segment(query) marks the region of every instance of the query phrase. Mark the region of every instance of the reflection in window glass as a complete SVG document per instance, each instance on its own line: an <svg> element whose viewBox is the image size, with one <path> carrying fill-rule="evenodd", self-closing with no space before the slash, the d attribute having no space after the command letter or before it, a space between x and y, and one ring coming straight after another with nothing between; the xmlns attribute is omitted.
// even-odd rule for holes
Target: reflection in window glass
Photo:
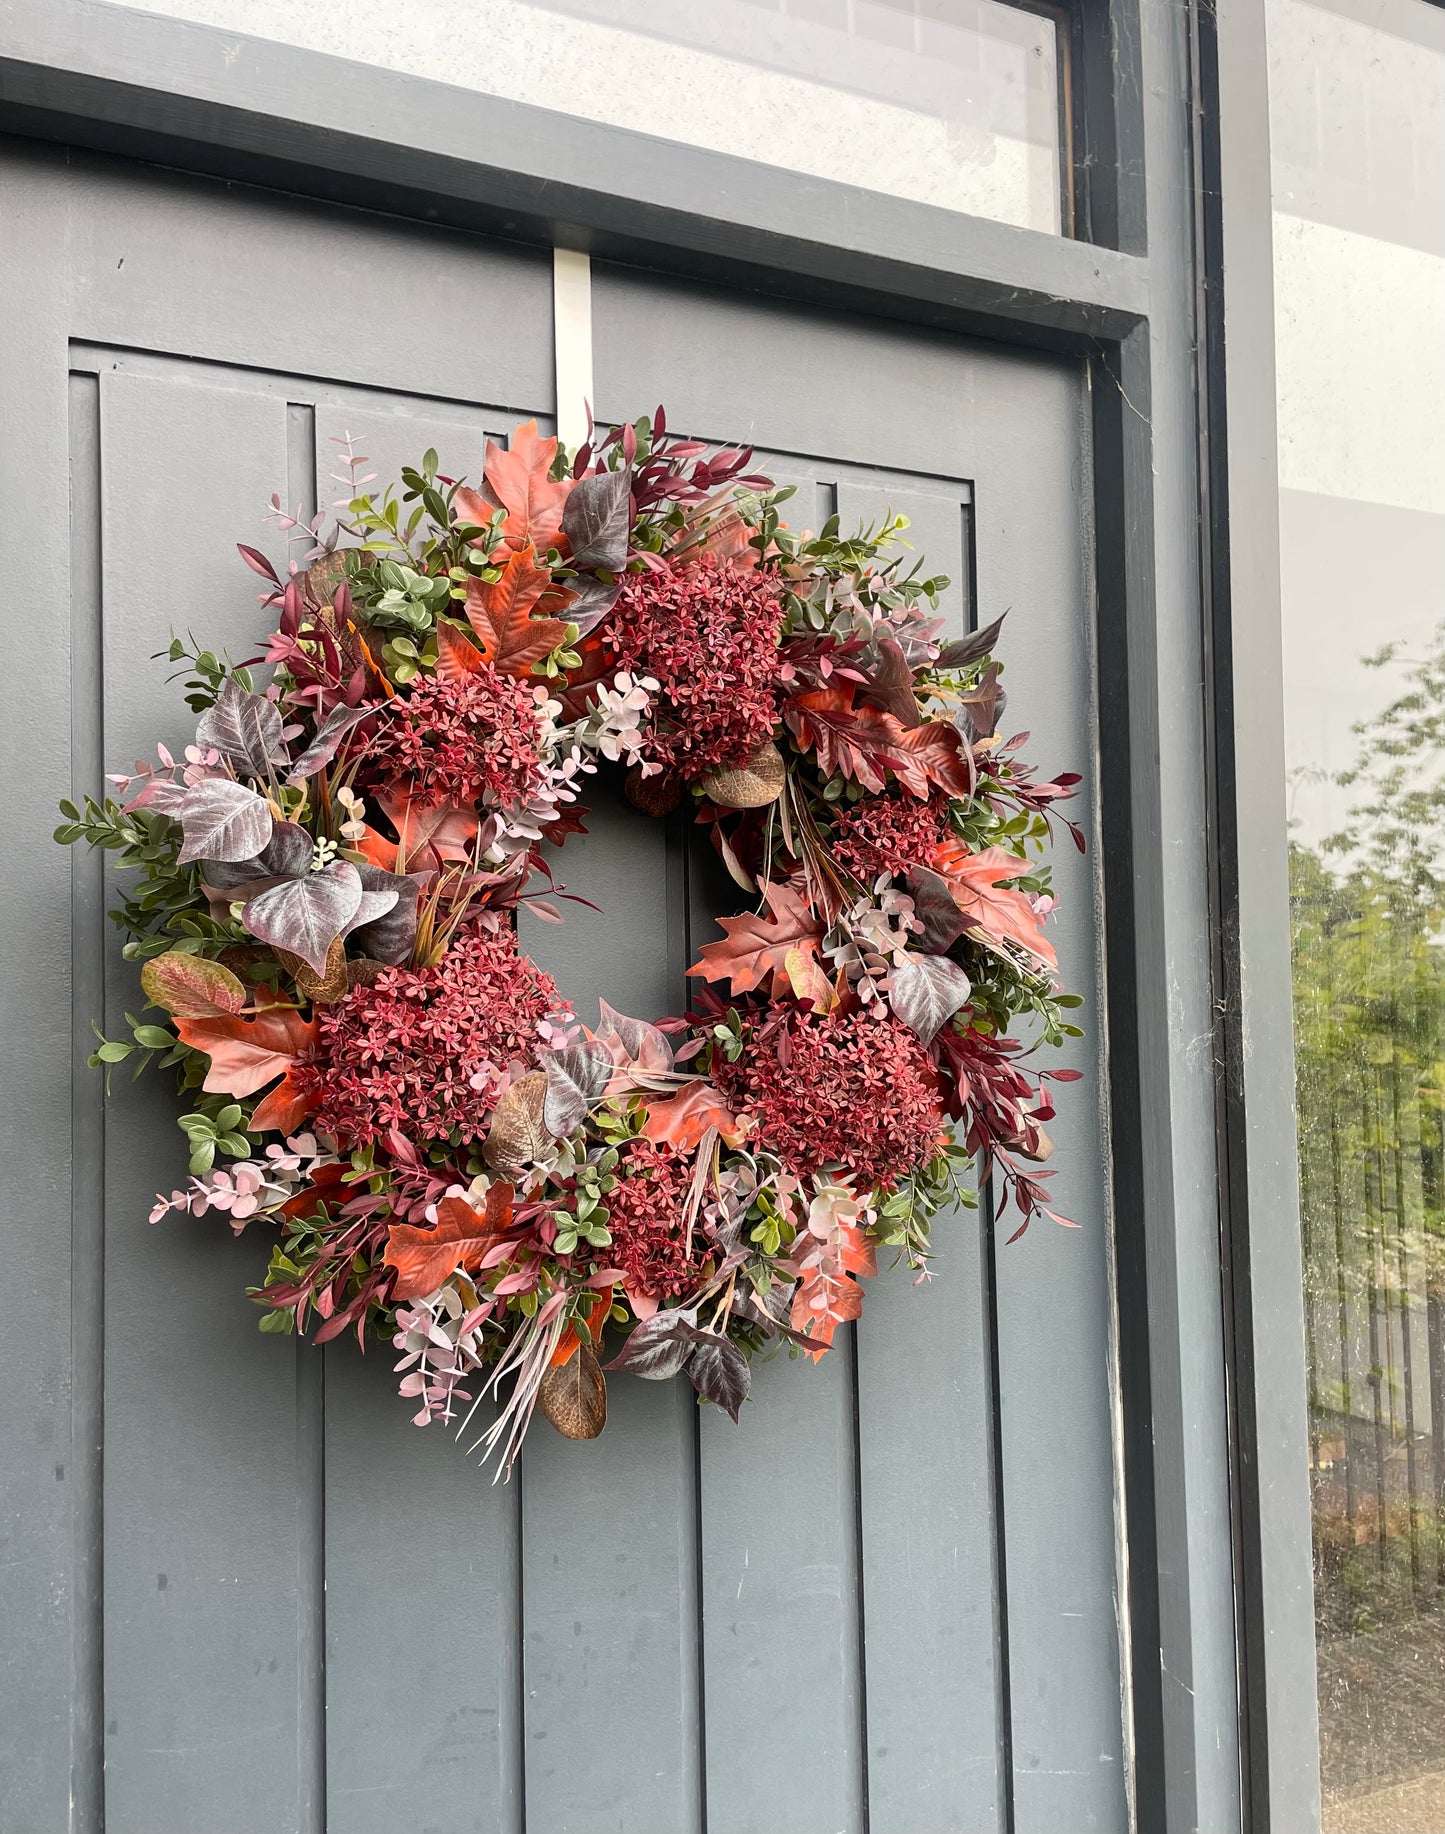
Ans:
<svg viewBox="0 0 1445 1834"><path fill-rule="evenodd" d="M133 6L356 59L580 117L974 215L1050 232L1062 229L1061 60L1064 54L1053 16L996 0L403 0L346 0L347 32L338 37L336 6L321 0L127 0Z"/></svg>
<svg viewBox="0 0 1445 1834"><path fill-rule="evenodd" d="M1307 1300L1318 1668L1325 1830L1445 1830L1445 336L1445 14L1420 0L1272 0L1269 6L1282 552L1301 1207Z"/></svg>

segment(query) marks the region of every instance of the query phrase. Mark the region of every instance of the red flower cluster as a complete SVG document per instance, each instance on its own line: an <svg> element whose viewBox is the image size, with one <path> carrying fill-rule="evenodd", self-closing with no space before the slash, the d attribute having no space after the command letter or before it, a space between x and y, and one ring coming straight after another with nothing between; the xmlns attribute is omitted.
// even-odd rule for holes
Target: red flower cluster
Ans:
<svg viewBox="0 0 1445 1834"><path fill-rule="evenodd" d="M863 1009L820 1016L796 1007L746 1034L743 1053L733 1065L718 1052L713 1063L714 1082L734 1110L749 1113L756 1122L755 1142L775 1153L785 1167L801 1176L832 1164L855 1174L860 1186L890 1188L934 1155L945 1125L936 1071L923 1045L908 1027L891 1016Z"/></svg>
<svg viewBox="0 0 1445 1834"><path fill-rule="evenodd" d="M367 780L384 784L404 783L411 794L425 800L470 803L489 793L498 806L525 801L544 781L539 757L537 716L529 688L487 665L462 677L420 676L405 696L392 702L392 713L368 748L366 762Z"/></svg>
<svg viewBox="0 0 1445 1834"><path fill-rule="evenodd" d="M950 804L946 791L937 790L926 800L920 800L891 782L881 795L865 797L853 804L841 804L833 827L832 850L834 857L868 887L882 874L900 875L913 865L930 865L934 849L944 835Z"/></svg>
<svg viewBox="0 0 1445 1834"><path fill-rule="evenodd" d="M368 1144L393 1127L410 1140L445 1140L454 1133L465 1143L485 1137L504 1071L513 1061L535 1061L538 1021L562 1005L554 982L519 950L514 932L496 915L486 914L460 929L437 966L421 969L393 968L383 971L372 985L354 987L338 1005L320 1008L317 1044L290 1072L297 1091L319 1097L312 1125L345 1147Z"/></svg>
<svg viewBox="0 0 1445 1834"><path fill-rule="evenodd" d="M718 767L741 765L772 737L776 716L773 690L783 612L773 576L705 556L684 564L668 563L627 577L606 631L620 668L655 678L661 684L645 755L691 781Z"/></svg>
<svg viewBox="0 0 1445 1834"><path fill-rule="evenodd" d="M608 1198L611 1248L606 1251L608 1263L624 1271L626 1289L659 1300L684 1296L699 1283L699 1251L705 1246L700 1230L695 1238L693 1257L687 1257L683 1210L692 1168L690 1158L640 1137L623 1148L617 1169L618 1184Z"/></svg>

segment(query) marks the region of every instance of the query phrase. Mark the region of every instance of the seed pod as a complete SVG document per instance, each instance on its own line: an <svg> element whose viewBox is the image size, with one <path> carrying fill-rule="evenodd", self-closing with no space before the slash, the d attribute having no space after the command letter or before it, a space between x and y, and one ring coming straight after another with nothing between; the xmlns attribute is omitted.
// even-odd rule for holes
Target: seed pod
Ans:
<svg viewBox="0 0 1445 1834"><path fill-rule="evenodd" d="M768 741L742 766L714 771L702 779L702 787L710 799L720 807L742 809L766 807L781 795L786 776L786 767L782 756L775 745Z"/></svg>
<svg viewBox="0 0 1445 1834"><path fill-rule="evenodd" d="M346 959L344 940L339 936L332 941L328 952L325 975L320 976L300 957L285 949L277 948L275 952L282 964L291 975L303 997L317 1004L335 1003L343 998L350 984L349 965Z"/></svg>
<svg viewBox="0 0 1445 1834"><path fill-rule="evenodd" d="M547 1369L538 1392L538 1406L550 1423L565 1437L576 1440L594 1439L601 1433L606 1423L606 1384L597 1357L589 1345L579 1344L576 1354L564 1365Z"/></svg>

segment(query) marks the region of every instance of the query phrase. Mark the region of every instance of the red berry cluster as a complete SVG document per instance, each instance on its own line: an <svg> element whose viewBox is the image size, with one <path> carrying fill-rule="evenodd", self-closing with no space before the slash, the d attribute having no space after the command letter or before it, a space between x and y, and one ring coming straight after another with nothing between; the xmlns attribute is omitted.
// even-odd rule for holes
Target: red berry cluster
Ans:
<svg viewBox="0 0 1445 1834"><path fill-rule="evenodd" d="M406 694L391 703L391 719L383 721L366 754L366 780L384 785L403 784L414 797L466 804L488 795L497 807L526 801L542 783L537 714L529 688L485 664L475 672L458 677L418 677Z"/></svg>
<svg viewBox="0 0 1445 1834"><path fill-rule="evenodd" d="M692 1169L690 1158L642 1137L623 1148L617 1169L618 1183L608 1199L612 1245L606 1252L608 1262L623 1271L626 1290L659 1300L683 1296L699 1285L699 1251L705 1244L700 1230L696 1233L692 1256L688 1255L683 1211Z"/></svg>
<svg viewBox="0 0 1445 1834"><path fill-rule="evenodd" d="M832 856L868 888L881 874L902 875L913 865L930 865L934 851L945 831L950 804L946 791L937 790L926 800L919 800L892 781L881 795L864 797L856 803L840 805L832 833Z"/></svg>
<svg viewBox="0 0 1445 1834"><path fill-rule="evenodd" d="M619 668L656 679L660 685L644 754L650 759L691 781L717 768L743 764L772 736L776 720L774 689L783 612L774 575L704 557L683 563L668 561L627 577L606 631Z"/></svg>
<svg viewBox="0 0 1445 1834"><path fill-rule="evenodd" d="M794 1007L777 1013L756 1029L745 1028L743 1053L733 1065L718 1052L713 1062L713 1078L729 1105L755 1119L755 1143L773 1152L788 1170L803 1176L822 1165L836 1164L853 1173L860 1187L891 1188L934 1155L945 1125L937 1072L915 1032L889 1014L864 1009L820 1015Z"/></svg>
<svg viewBox="0 0 1445 1834"><path fill-rule="evenodd" d="M369 1144L393 1128L412 1141L479 1140L487 1131L505 1069L514 1062L534 1063L538 1048L537 1023L562 1005L554 982L519 950L514 932L500 917L487 913L459 930L435 967L385 969L371 986L355 986L338 1005L320 1008L317 1043L290 1073L298 1091L319 1097L312 1125L345 1147Z"/></svg>

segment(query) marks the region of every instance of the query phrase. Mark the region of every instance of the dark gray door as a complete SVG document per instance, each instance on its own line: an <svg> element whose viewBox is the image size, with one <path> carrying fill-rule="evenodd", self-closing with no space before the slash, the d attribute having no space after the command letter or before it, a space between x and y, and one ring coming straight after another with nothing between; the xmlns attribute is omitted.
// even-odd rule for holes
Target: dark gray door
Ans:
<svg viewBox="0 0 1445 1834"><path fill-rule="evenodd" d="M1060 1204L1083 1226L994 1247L976 1217L940 1225L937 1281L879 1278L859 1329L816 1369L780 1360L761 1368L741 1426L696 1409L681 1386L617 1382L604 1438L578 1448L537 1427L517 1482L495 1489L441 1432L410 1427L387 1356L262 1338L241 1291L263 1268L266 1244L209 1219L147 1224L152 1193L184 1169L169 1092L119 1079L108 1105L84 1061L93 1009L117 1019L139 997L107 934L100 865L48 846L54 802L181 731L176 692L147 658L177 625L243 653L262 621L233 543L255 538L266 498L328 502L334 437L349 430L383 476L431 443L448 470L478 472L485 438L553 410L551 260L544 254L116 164L16 146L0 163L13 246L5 280L10 711L3 740L24 870L7 889L6 1228L5 1428L4 1834L90 1829L102 1794L106 1834L393 1834L397 1828L490 1834L1058 1834L1126 1828L1096 864L1058 853L1063 971L1087 997L1091 1036L1057 1126ZM887 324L594 269L596 408L604 420L667 404L670 422L708 439L753 441L798 491L796 522L905 511L929 560L949 573L955 625L1008 610L1009 718L1049 769L1082 769L1086 829L1095 759L1083 370ZM558 872L603 909L526 939L582 1009L674 1010L713 895L685 837L599 794L591 836L569 842Z"/></svg>

